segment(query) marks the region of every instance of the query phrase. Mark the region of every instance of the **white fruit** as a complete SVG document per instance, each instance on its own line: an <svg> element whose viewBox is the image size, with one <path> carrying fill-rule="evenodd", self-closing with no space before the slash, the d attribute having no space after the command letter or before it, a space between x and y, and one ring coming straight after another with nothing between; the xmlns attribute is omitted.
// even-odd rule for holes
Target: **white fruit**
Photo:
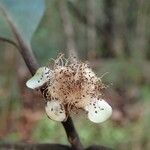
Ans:
<svg viewBox="0 0 150 150"><path fill-rule="evenodd" d="M60 105L60 102L55 100L50 100L52 101L48 101L46 106L45 107L46 113L49 118L55 121L61 121L61 122L65 120L66 120L66 115L64 107L61 103Z"/></svg>
<svg viewBox="0 0 150 150"><path fill-rule="evenodd" d="M104 100L102 99L98 100L96 99L92 99L88 106L85 107L85 109L88 113L88 116L89 120L93 121L91 122L100 123L105 121L111 116L112 112L112 109L110 105Z"/></svg>
<svg viewBox="0 0 150 150"><path fill-rule="evenodd" d="M43 85L48 81L50 81L48 80L52 77L53 73L52 70L48 69L50 68L45 67L41 67L36 71L35 75L26 82L26 86L32 89L38 88L42 86Z"/></svg>

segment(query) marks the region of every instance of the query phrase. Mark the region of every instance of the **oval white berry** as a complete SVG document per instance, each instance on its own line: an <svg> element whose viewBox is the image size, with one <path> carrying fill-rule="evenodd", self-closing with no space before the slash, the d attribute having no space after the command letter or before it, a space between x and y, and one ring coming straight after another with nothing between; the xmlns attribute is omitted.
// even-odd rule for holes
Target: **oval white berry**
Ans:
<svg viewBox="0 0 150 150"><path fill-rule="evenodd" d="M104 100L102 99L98 100L95 98L96 99L92 99L90 103L85 107L85 109L88 113L88 116L89 120L93 121L91 122L100 123L105 121L111 116L112 112L112 109L110 105Z"/></svg>
<svg viewBox="0 0 150 150"><path fill-rule="evenodd" d="M52 101L48 101L46 107L45 105L45 110L48 117L53 120L56 121L61 121L61 122L66 120L66 114L64 106L58 101L56 100L50 100Z"/></svg>
<svg viewBox="0 0 150 150"><path fill-rule="evenodd" d="M26 82L26 86L32 89L38 88L42 86L43 85L48 81L50 81L48 80L52 77L53 73L52 70L48 69L50 68L45 67L41 67L36 71L35 75Z"/></svg>

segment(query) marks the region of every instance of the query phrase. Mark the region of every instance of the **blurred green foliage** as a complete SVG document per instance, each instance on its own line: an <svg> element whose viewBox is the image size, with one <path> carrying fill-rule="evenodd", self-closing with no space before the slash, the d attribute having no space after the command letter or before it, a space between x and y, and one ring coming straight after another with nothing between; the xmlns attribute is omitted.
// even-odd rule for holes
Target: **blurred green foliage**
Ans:
<svg viewBox="0 0 150 150"><path fill-rule="evenodd" d="M28 0L25 1L21 0L1 0L0 2L0 6L7 10L7 12L12 16L10 17L14 20L24 39L28 42L31 40L32 36L36 29L43 15L45 8L45 4L43 0L38 0L33 4L34 1ZM7 29L5 25L6 21L2 21L0 18L1 22L2 30L2 32L0 32L1 36L7 37L5 35L5 31L6 33L9 31L9 27L7 25ZM29 21L32 20L32 22ZM3 15L2 13L1 16ZM1 33L3 32L4 34ZM10 31L9 33L11 33ZM29 5L26 5L27 4ZM20 13L21 12L23 13Z"/></svg>

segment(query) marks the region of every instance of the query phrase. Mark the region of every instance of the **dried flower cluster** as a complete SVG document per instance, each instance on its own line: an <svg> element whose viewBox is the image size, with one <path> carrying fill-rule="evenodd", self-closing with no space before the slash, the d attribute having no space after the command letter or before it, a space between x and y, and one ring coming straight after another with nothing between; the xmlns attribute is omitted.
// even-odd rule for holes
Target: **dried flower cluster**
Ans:
<svg viewBox="0 0 150 150"><path fill-rule="evenodd" d="M48 116L50 118L57 121L64 121L66 120L69 113L73 111L77 113L78 109L82 109L86 111L90 120L96 123L102 122L109 118L112 112L112 110L109 104L101 98L101 92L103 88L105 88L104 84L102 83L101 78L98 78L95 74L89 67L86 63L79 62L74 59L74 63L71 63L69 59L67 61L62 54L61 56L55 60L55 63L53 69L50 69L50 67L42 67L38 69L36 73L31 79L27 81L26 85L30 88L34 89L40 87L45 99L46 99L47 103L45 109Z"/></svg>

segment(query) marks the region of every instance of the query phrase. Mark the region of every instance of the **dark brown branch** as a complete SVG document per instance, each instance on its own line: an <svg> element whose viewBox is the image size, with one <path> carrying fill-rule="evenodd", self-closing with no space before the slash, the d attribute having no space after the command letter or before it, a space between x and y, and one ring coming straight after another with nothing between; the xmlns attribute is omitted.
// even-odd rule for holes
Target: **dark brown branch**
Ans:
<svg viewBox="0 0 150 150"><path fill-rule="evenodd" d="M97 46L97 42L96 31L95 23L96 24L96 1L87 0L87 19L88 23L87 32L87 47L88 55L87 55L89 60L91 60L91 59L96 57L95 53L93 56L93 51L95 51Z"/></svg>
<svg viewBox="0 0 150 150"><path fill-rule="evenodd" d="M49 150L47 149L54 150L70 150L72 149L68 146L59 144L48 144L46 143L42 144L38 144L22 143L11 143L13 144L9 143L1 143L0 145L0 149L7 150Z"/></svg>
<svg viewBox="0 0 150 150"><path fill-rule="evenodd" d="M32 75L33 75L38 68L39 66L35 58L30 45L26 43L24 39L22 37L16 25L13 21L9 15L9 13L8 15L4 9L3 10L5 15L7 20L8 20L8 22L18 42L20 48L19 50L26 64ZM74 126L74 125L71 118L69 116L67 120L67 121L62 123L63 126L65 130L70 143L73 149L78 150L82 150L82 145L79 138Z"/></svg>
<svg viewBox="0 0 150 150"><path fill-rule="evenodd" d="M71 13L82 23L86 25L90 26L90 24L88 24L88 20L86 15L81 13L80 9L79 11L79 8L76 7L73 3L74 2L68 1L68 6ZM101 34L103 33L103 30L100 24L95 24L95 27L98 33Z"/></svg>
<svg viewBox="0 0 150 150"><path fill-rule="evenodd" d="M74 30L72 22L70 18L70 15L68 11L68 7L66 7L66 1L64 0L60 0L62 1L58 1L59 10L61 18L64 31L66 37L66 41L67 51L69 57L72 56L76 57L78 59L77 49L75 41L75 37Z"/></svg>
<svg viewBox="0 0 150 150"><path fill-rule="evenodd" d="M13 41L9 39L2 37L0 37L0 41L5 42L6 42L12 45L18 49L19 49L19 46L17 45L18 44Z"/></svg>
<svg viewBox="0 0 150 150"><path fill-rule="evenodd" d="M66 122L62 122L64 128L66 132L68 139L69 142L71 143L72 147L73 150L83 150L83 147L81 143L78 135L72 121L71 117L68 117L67 121Z"/></svg>
<svg viewBox="0 0 150 150"><path fill-rule="evenodd" d="M95 23L95 28L97 32L97 35L102 37L102 49L104 49L103 53L104 57L112 57L116 56L115 51L113 47L113 12L114 4L113 0L107 0L105 1L104 2L104 13L108 21L106 21L102 26L102 24L98 22L99 23ZM76 6L75 5L73 2L69 1L68 2L68 6L70 10L71 13L82 23L89 27L92 27L91 24L88 23L88 18L85 14L81 13L80 9Z"/></svg>
<svg viewBox="0 0 150 150"><path fill-rule="evenodd" d="M11 18L4 9L5 8L0 7L0 8L3 12L8 22L9 23L12 30L18 42L18 44L13 41L12 40L1 37L0 36L0 40L11 44L15 46L19 51L23 57L24 60L26 64L32 75L34 74L38 67L39 66L38 63L37 63L32 51L30 45L29 45L25 42L20 34L20 33L17 28L17 27L14 22L13 22Z"/></svg>
<svg viewBox="0 0 150 150"><path fill-rule="evenodd" d="M8 13L2 8L1 8L3 11L4 15L5 15L8 22L11 28L14 35L18 42L19 48L19 50L26 64L32 75L33 75L38 68L39 66L36 60L32 50L30 44L29 44L24 40L17 27L17 26Z"/></svg>
<svg viewBox="0 0 150 150"><path fill-rule="evenodd" d="M115 42L113 42L114 36L114 16L113 12L115 3L113 0L105 0L104 2L104 6L103 10L104 12L105 18L107 18L104 23L103 26L103 33L104 31L103 38L103 45L102 43L103 55L105 57L114 57L116 56L116 52L115 52L113 43Z"/></svg>
<svg viewBox="0 0 150 150"><path fill-rule="evenodd" d="M78 8L73 4L73 2L68 1L68 6L72 14L80 20L80 22L84 23L82 24L87 24L88 23L87 18L84 14L82 14Z"/></svg>
<svg viewBox="0 0 150 150"><path fill-rule="evenodd" d="M113 149L103 146L95 145L91 145L93 146L90 146L84 150L113 150Z"/></svg>
<svg viewBox="0 0 150 150"><path fill-rule="evenodd" d="M70 148L70 147L66 145L56 144L48 144L50 143L39 144L35 143L37 144L23 143L1 143L0 145L0 149L7 150L72 150L72 148ZM94 146L91 146L85 149L86 150L113 150L113 149L102 146L92 145Z"/></svg>

